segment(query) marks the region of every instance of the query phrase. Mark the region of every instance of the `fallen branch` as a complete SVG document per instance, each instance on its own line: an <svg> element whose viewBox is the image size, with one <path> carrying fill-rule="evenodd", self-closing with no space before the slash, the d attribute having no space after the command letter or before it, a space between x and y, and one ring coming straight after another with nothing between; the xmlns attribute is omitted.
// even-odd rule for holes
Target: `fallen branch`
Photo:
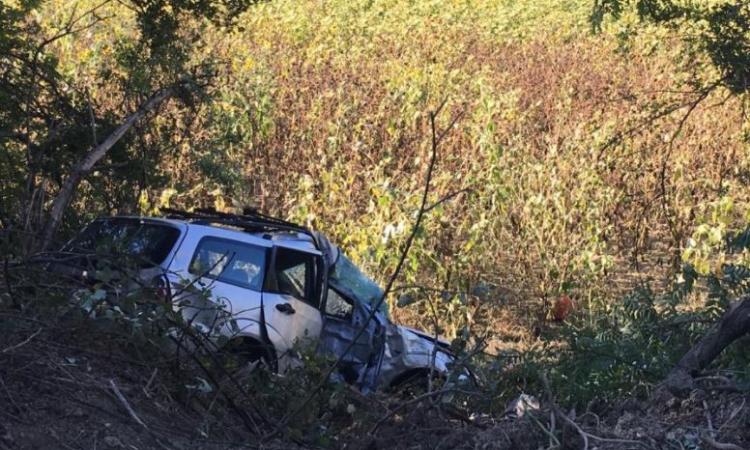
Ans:
<svg viewBox="0 0 750 450"><path fill-rule="evenodd" d="M23 341L19 343L6 348L1 351L0 352L0 353L4 354L16 350L21 347L27 344L43 330L40 327L37 331L32 334L26 339Z"/></svg>
<svg viewBox="0 0 750 450"><path fill-rule="evenodd" d="M538 426L541 431L549 438L550 448L560 448L561 444L554 432L554 428L551 424L549 428L545 426L539 418L537 418L533 411L528 411L524 417L529 417L534 424ZM554 417L554 412L552 412L552 416Z"/></svg>
<svg viewBox="0 0 750 450"><path fill-rule="evenodd" d="M158 368L154 368L154 370L151 375L143 389L144 394L149 398L151 397L150 390L151 385L153 382L158 372Z"/></svg>
<svg viewBox="0 0 750 450"><path fill-rule="evenodd" d="M148 429L147 425L141 420L127 401L115 383L114 379L110 379L109 382L112 390L117 398L119 400L133 420L146 429Z"/></svg>
<svg viewBox="0 0 750 450"><path fill-rule="evenodd" d="M742 411L746 404L746 399L743 399L743 400L739 407L734 410L730 415L728 419L719 427L719 432L727 426L730 422L736 418L741 411Z"/></svg>
<svg viewBox="0 0 750 450"><path fill-rule="evenodd" d="M729 443L722 443L717 441L708 434L701 434L701 440L709 446L717 450L743 450L743 448L735 444Z"/></svg>
<svg viewBox="0 0 750 450"><path fill-rule="evenodd" d="M373 435L383 423L398 412L407 407L435 397L451 393L461 393L471 395L480 395L480 394L459 389L447 388L449 389L444 389L428 392L408 401L401 403L391 410L378 420L368 433L368 434Z"/></svg>
<svg viewBox="0 0 750 450"><path fill-rule="evenodd" d="M607 438L595 435L587 432L577 423L573 420L565 413L561 409L555 402L546 374L541 374L541 380L545 389L549 404L554 414L564 422L573 427L583 440L583 450L588 450L589 446L589 439L603 442L638 445L648 448L646 444L640 441L627 439Z"/></svg>

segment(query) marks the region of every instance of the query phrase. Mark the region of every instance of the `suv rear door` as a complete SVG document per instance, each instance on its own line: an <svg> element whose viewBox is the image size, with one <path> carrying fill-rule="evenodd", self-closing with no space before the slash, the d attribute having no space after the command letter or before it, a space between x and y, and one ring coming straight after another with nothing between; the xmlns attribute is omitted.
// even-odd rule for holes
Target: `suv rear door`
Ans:
<svg viewBox="0 0 750 450"><path fill-rule="evenodd" d="M265 270L270 253L268 248L236 240L213 236L203 236L194 247L187 270L196 282L197 286L191 286L186 293L176 300L181 307L185 319L194 324L199 324L208 332L220 332L227 337L248 332L247 325L258 329L259 309ZM202 287L208 291L201 292Z"/></svg>

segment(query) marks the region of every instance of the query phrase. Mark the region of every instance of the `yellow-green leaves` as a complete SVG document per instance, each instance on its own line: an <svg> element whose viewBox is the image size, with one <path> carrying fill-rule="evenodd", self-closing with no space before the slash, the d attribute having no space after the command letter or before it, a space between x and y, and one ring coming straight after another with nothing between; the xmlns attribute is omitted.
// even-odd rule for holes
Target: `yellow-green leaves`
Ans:
<svg viewBox="0 0 750 450"><path fill-rule="evenodd" d="M724 196L702 207L702 213L698 218L698 222L686 244L682 256L683 261L692 265L699 274L706 275L713 273L721 274L723 267L728 264L748 266L750 254L746 248L740 249L733 249L729 241L730 235L744 231L748 225L748 213L750 209L745 202L739 208L731 196Z"/></svg>

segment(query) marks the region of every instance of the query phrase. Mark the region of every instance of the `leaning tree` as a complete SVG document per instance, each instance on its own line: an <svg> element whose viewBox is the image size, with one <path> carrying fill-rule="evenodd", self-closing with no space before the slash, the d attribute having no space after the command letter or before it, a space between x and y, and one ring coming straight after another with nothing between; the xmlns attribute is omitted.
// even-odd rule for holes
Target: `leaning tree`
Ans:
<svg viewBox="0 0 750 450"><path fill-rule="evenodd" d="M694 100L670 111L685 110L678 124L683 125L699 104L707 100L712 92L722 90L729 96L738 98L745 109L750 91L750 0L730 0L722 2L693 2L674 0L595 0L591 17L591 21L594 31L600 31L606 18L620 19L627 13L635 13L642 24L649 24L682 31L684 38L684 48L683 55L691 67L699 60L710 66L713 70L691 72L693 76L687 81L695 96ZM750 334L750 296L741 296L737 301L731 303L720 320L711 327L706 334L693 345L670 372L661 385L674 394L684 394L694 386L694 377L709 366L723 350L740 338ZM678 135L682 131L678 128L673 134Z"/></svg>
<svg viewBox="0 0 750 450"><path fill-rule="evenodd" d="M210 98L205 95L214 75L214 60L193 58L194 48L202 42L199 30L190 31L189 23L209 21L221 27L231 27L237 15L255 0L110 0L69 2L66 6L67 17L53 27L42 26L37 12L52 0L21 0L0 3L0 155L0 228L22 230L36 237L26 251L44 249L50 245L83 181L89 185L89 195L96 195L107 183L112 196L129 194L132 201L134 189L126 189L134 183L143 183L165 148L164 139L143 139L149 125L155 135L168 136L185 123L180 117L194 111L197 104ZM52 48L64 40L83 39L95 28L120 18L118 14L127 14L135 24L133 33L117 42L108 62L100 67L96 83L85 82L62 68ZM97 83L106 86L100 100L90 93ZM154 121L168 108L171 120ZM106 175L95 180L91 175L101 169Z"/></svg>

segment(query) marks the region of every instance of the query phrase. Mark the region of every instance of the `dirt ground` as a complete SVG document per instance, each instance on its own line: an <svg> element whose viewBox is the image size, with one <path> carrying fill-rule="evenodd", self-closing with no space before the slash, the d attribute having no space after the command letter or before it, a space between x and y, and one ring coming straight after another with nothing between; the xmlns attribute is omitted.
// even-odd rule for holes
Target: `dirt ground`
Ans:
<svg viewBox="0 0 750 450"><path fill-rule="evenodd" d="M599 405L590 412L554 410L543 398L540 408L520 417L490 416L453 409L431 402L417 402L384 394L358 395L357 411L325 441L314 441L256 422L257 415L242 416L228 406L218 391L200 393L200 381L188 387L188 378L171 362L140 354L141 348L122 349L122 341L106 339L104 334L46 323L21 314L8 315L0 310L0 449L224 449L247 448L281 449L298 448L395 449L579 449L709 449L727 450L750 449L750 392L712 387L709 380L684 399L669 396L648 400L627 400L611 405ZM236 404L243 411L263 411L263 405Z"/></svg>
<svg viewBox="0 0 750 450"><path fill-rule="evenodd" d="M41 339L0 355L0 449L171 449L306 448L315 446L277 437L263 441L247 431L236 417L194 399L174 398L157 381L164 377L159 371L125 361L113 360L110 355L84 352ZM585 448L584 432L590 449L750 449L750 410L748 393L696 390L686 399L671 398L660 402L627 401L608 407L603 415L566 413L580 427L580 431L559 417L551 421L551 413L545 405L523 418L502 418L480 417L469 420L419 405L394 414L372 436L362 427L346 430L326 447L357 449L425 448L496 449ZM555 430L561 439L549 437Z"/></svg>

